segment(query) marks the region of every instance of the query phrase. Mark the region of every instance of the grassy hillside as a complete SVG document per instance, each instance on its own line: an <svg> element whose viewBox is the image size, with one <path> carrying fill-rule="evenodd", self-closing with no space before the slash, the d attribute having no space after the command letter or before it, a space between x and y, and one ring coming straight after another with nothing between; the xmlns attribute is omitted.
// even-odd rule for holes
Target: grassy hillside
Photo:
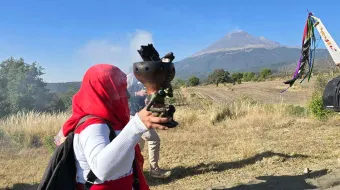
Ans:
<svg viewBox="0 0 340 190"><path fill-rule="evenodd" d="M284 102L265 104L253 97L246 96L229 103L214 102L201 95L201 90L194 88L188 88L176 93L177 100L175 118L180 124L177 128L159 132L161 139L161 166L173 170L172 178L161 180L150 179L147 172L149 168L147 162L145 165L145 174L152 189L205 189L213 187L218 187L226 189L277 189L281 188L292 189L311 189L317 187L327 188L335 184L329 170L335 171L338 164L340 131L338 124L340 119L338 115L331 115L327 120L321 121L312 117L304 105L300 106L289 105ZM28 113L15 115L0 121L0 177L0 189L6 188L21 189L34 189L39 181L47 164L52 146L53 137L68 117L69 113L51 114ZM313 171L308 175L303 174L305 167ZM304 100L306 97L296 95L296 99ZM144 154L146 162L148 155L145 149ZM254 86L267 83L253 83ZM296 87L294 91L305 90ZM222 85L215 90L226 88Z"/></svg>

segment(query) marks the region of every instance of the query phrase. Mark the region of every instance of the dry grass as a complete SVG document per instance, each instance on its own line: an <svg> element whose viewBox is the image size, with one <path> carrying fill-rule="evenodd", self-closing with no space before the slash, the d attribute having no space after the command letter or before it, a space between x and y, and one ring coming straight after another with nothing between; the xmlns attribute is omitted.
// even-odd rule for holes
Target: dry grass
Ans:
<svg viewBox="0 0 340 190"><path fill-rule="evenodd" d="M55 135L62 125L66 120L69 115L65 113L53 114L42 113L32 112L27 113L20 113L11 116L3 120L0 120L0 130L3 130L4 135L10 137L13 142L14 143L20 146L24 146L26 148L34 148L46 145L47 142L53 140L53 136Z"/></svg>
<svg viewBox="0 0 340 190"><path fill-rule="evenodd" d="M161 180L150 183L156 185L153 189L201 189L216 186L232 187L242 183L256 182L255 178L261 176L276 176L287 175L296 176L301 175L305 166L315 170L330 168L337 164L337 160L340 149L336 144L339 137L339 129L334 118L327 123L322 123L311 118L291 116L285 112L285 105L276 105L271 107L243 102L226 108L222 106L212 107L206 110L181 109L176 115L181 124L178 128L172 131L160 132L162 142L162 158L161 165L169 169L173 169L174 177L169 180ZM297 176L297 181L305 188L309 186Z"/></svg>
<svg viewBox="0 0 340 190"><path fill-rule="evenodd" d="M173 173L171 179L158 180L147 178L152 189L205 189L211 187L221 186L225 188L236 189L242 184L251 189L265 189L269 187L285 187L289 189L301 189L314 188L313 184L318 185L318 181L311 179L304 180L303 169L307 167L314 171L321 170L318 174L325 174L322 169L334 169L338 165L340 132L338 116L333 116L329 120L321 122L310 117L304 113L297 113L290 111L293 107L280 103L271 105L258 103L248 98L228 104L221 104L217 105L197 95L191 95L191 90L184 94L189 104L185 106L178 106L174 117L180 124L177 128L159 132L161 139L161 157L160 164L163 168L172 169ZM13 152L8 149L2 149L0 163L0 188L12 187L16 184L34 184L38 182L42 175L50 155L45 146L31 146L31 148L20 148ZM32 145L31 137L36 136L38 142L46 136L54 136L67 117L67 114L50 115L46 114L31 113L14 116L0 122L0 128L5 134L1 139L8 135L13 140L19 134L24 134L25 138L15 142L24 142L28 145ZM15 188L31 187L28 185L16 185ZM147 149L143 153L147 162ZM145 163L146 176L149 168Z"/></svg>
<svg viewBox="0 0 340 190"><path fill-rule="evenodd" d="M208 85L203 87L187 88L185 93L189 93L190 90L191 93L201 97L204 99L209 99L215 102L222 103L228 103L233 101L238 100L244 96L251 97L257 101L261 103L268 104L276 104L282 101L288 104L301 105L305 105L307 101L312 95L312 90L315 83L315 79L314 78L309 82L305 82L301 84L298 82L292 87L287 90L286 92L282 93L280 92L289 87L282 82L285 80L277 80L262 82L247 82L240 84L233 85L231 84L224 85L222 84L217 87L212 85Z"/></svg>
<svg viewBox="0 0 340 190"><path fill-rule="evenodd" d="M14 189L26 189L30 186L24 184L36 184L41 178L48 161L50 154L47 150L53 148L53 137L58 131L69 115L65 113L55 114L50 114L31 112L29 113L20 113L16 115L13 115L4 120L0 120L0 156L0 165L2 166L0 169L0 188L10 187L14 187Z"/></svg>

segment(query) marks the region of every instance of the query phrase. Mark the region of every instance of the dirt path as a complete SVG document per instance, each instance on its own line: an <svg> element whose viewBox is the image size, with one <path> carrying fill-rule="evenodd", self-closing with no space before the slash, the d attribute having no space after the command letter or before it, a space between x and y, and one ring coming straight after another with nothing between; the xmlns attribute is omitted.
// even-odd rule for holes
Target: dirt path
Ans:
<svg viewBox="0 0 340 190"><path fill-rule="evenodd" d="M271 81L267 82L251 83L246 83L235 85L231 85L229 84L225 86L223 84L218 87L209 85L200 87L192 88L191 91L201 95L206 98L212 99L216 103L230 102L245 97L249 97L257 101L262 103L266 103L270 104L284 102L282 103L303 105L307 103L307 101L311 95L312 83L305 82L304 84L293 87L284 93L280 93L286 86L280 81Z"/></svg>

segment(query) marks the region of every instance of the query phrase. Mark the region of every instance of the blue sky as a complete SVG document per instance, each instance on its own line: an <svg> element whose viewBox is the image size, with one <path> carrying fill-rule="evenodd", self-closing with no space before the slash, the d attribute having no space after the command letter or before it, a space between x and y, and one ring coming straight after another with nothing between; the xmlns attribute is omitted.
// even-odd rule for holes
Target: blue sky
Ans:
<svg viewBox="0 0 340 190"><path fill-rule="evenodd" d="M339 18L340 0L330 0L326 2L311 0L307 1L303 0L223 0L197 1L191 0L151 1L116 1L112 0L90 1L69 1L61 0L57 1L39 0L9 0L1 2L0 11L0 60L4 60L12 56L16 58L22 57L29 63L35 61L45 69L44 81L51 82L80 81L87 68L96 63L108 63L116 65L127 73L133 62L140 60L136 50L141 44L152 42L161 55L173 51L178 61L204 48L233 30L243 30L255 36L262 36L285 45L299 46L308 9L321 19L335 40L340 43L340 23Z"/></svg>

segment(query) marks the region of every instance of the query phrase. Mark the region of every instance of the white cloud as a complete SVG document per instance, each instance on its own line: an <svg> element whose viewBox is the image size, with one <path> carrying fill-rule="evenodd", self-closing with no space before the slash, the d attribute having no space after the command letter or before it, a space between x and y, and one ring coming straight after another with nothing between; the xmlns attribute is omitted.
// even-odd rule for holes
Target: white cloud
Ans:
<svg viewBox="0 0 340 190"><path fill-rule="evenodd" d="M130 41L129 52L130 50L131 63L135 62L140 61L142 60L140 56L137 51L138 50L140 49L141 45L146 45L150 43L153 43L152 34L146 31L141 30L137 30L132 36L132 37Z"/></svg>
<svg viewBox="0 0 340 190"><path fill-rule="evenodd" d="M142 30L137 30L132 34L128 35L128 40L123 44L117 44L107 39L93 40L88 41L84 46L77 50L76 61L80 66L86 66L86 70L90 66L99 63L107 63L112 64L118 66L122 70L127 73L131 68L134 62L141 61L141 59L137 51L141 45L146 45L149 43L153 43L152 34L149 32Z"/></svg>

